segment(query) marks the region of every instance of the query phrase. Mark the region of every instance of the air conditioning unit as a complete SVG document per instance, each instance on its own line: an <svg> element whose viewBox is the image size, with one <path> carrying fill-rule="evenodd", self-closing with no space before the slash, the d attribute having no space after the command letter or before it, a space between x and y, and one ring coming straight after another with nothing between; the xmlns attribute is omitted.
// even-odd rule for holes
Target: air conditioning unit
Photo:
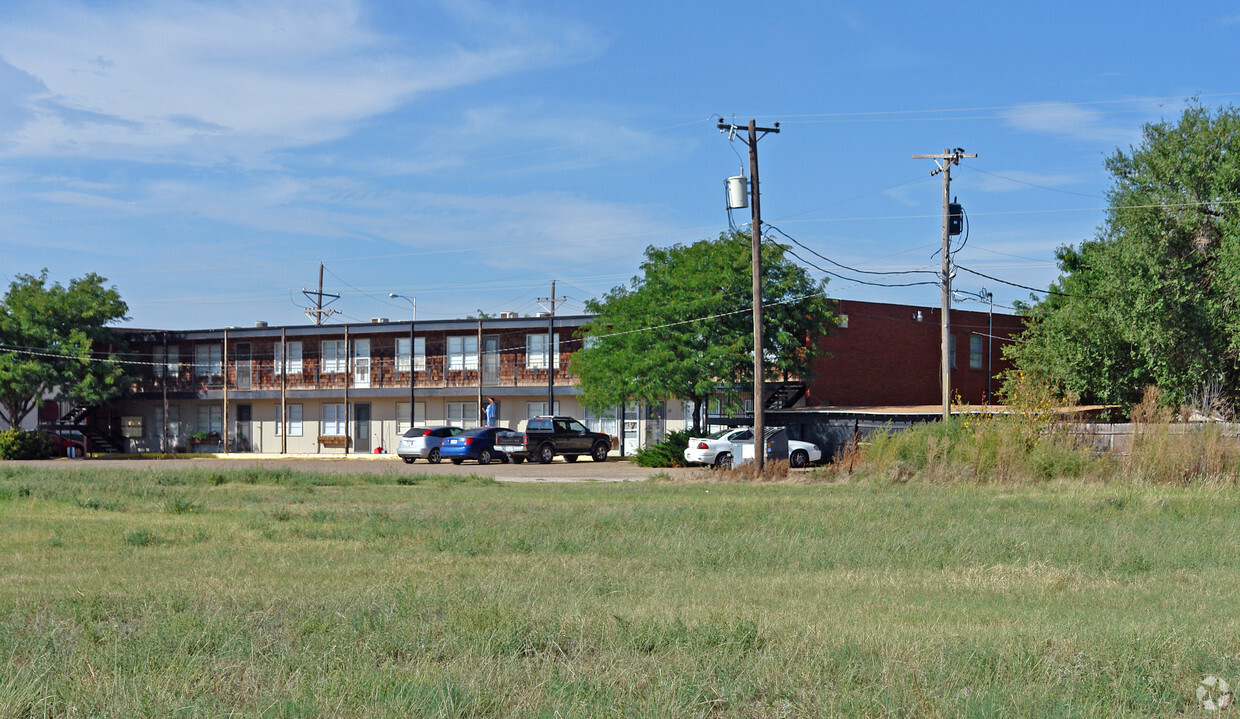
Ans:
<svg viewBox="0 0 1240 719"><path fill-rule="evenodd" d="M499 319L514 319L519 317L519 313L512 311L503 311L499 313Z"/></svg>
<svg viewBox="0 0 1240 719"><path fill-rule="evenodd" d="M389 322L388 318L377 317L373 317L369 320L373 324L380 324Z"/></svg>

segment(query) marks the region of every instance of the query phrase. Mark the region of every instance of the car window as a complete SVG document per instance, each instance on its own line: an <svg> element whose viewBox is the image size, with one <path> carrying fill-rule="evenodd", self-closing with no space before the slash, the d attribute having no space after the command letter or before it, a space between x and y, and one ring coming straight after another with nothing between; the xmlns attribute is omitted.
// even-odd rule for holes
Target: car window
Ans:
<svg viewBox="0 0 1240 719"><path fill-rule="evenodd" d="M570 431L569 422L562 420L555 420L555 426L556 430L560 432L566 432Z"/></svg>
<svg viewBox="0 0 1240 719"><path fill-rule="evenodd" d="M568 428L573 431L578 432L584 432L587 430L583 425L576 421L572 421L568 423Z"/></svg>
<svg viewBox="0 0 1240 719"><path fill-rule="evenodd" d="M753 439L753 432L749 429L745 429L732 436L730 441L748 441Z"/></svg>
<svg viewBox="0 0 1240 719"><path fill-rule="evenodd" d="M732 428L728 428L717 432L707 437L714 440L723 439L736 430Z"/></svg>

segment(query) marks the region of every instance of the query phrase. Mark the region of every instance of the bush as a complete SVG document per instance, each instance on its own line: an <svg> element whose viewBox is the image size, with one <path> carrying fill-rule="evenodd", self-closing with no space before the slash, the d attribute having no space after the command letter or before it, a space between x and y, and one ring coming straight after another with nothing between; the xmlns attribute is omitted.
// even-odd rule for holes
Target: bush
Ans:
<svg viewBox="0 0 1240 719"><path fill-rule="evenodd" d="M16 429L11 429L0 432L0 459L7 460L45 459L57 455L57 446L55 440L45 432L37 430L33 431L24 431Z"/></svg>
<svg viewBox="0 0 1240 719"><path fill-rule="evenodd" d="M685 466L684 453L691 434L690 430L670 431L664 440L648 447L639 448L634 456L634 462L640 466L660 468Z"/></svg>

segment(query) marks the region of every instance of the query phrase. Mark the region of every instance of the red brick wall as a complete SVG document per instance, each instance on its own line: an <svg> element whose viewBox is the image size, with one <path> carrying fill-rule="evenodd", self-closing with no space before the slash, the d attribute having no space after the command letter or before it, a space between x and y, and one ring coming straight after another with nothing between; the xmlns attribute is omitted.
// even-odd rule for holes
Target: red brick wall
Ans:
<svg viewBox="0 0 1240 719"><path fill-rule="evenodd" d="M848 317L848 327L837 329L821 341L822 348L830 354L814 360L807 404L813 406L937 405L941 402L939 377L940 339L940 309L914 306L838 300L838 312ZM998 375L1010 366L1002 360L1002 347L1008 343L998 339L993 340L992 371L987 373L988 325L987 311L968 311L952 308L950 332L956 336L956 362L952 372L953 398L957 392L967 403L982 403L986 397L988 374ZM994 313L994 336L1008 337L1018 334L1024 325L1015 315ZM982 368L969 369L970 336L975 333L982 336ZM991 390L998 392L1000 382L994 379Z"/></svg>

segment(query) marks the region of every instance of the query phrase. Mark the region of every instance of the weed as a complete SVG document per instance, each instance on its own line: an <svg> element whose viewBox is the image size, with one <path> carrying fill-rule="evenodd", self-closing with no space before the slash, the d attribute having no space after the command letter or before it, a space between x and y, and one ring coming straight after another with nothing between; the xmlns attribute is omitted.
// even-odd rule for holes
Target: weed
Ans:
<svg viewBox="0 0 1240 719"><path fill-rule="evenodd" d="M143 547L153 545L159 540L154 530L141 529L125 534L124 539L125 543L132 546Z"/></svg>
<svg viewBox="0 0 1240 719"><path fill-rule="evenodd" d="M184 496L178 496L170 499L165 502L165 511L170 514L178 515L192 513L198 510L200 507L199 503L195 502Z"/></svg>

